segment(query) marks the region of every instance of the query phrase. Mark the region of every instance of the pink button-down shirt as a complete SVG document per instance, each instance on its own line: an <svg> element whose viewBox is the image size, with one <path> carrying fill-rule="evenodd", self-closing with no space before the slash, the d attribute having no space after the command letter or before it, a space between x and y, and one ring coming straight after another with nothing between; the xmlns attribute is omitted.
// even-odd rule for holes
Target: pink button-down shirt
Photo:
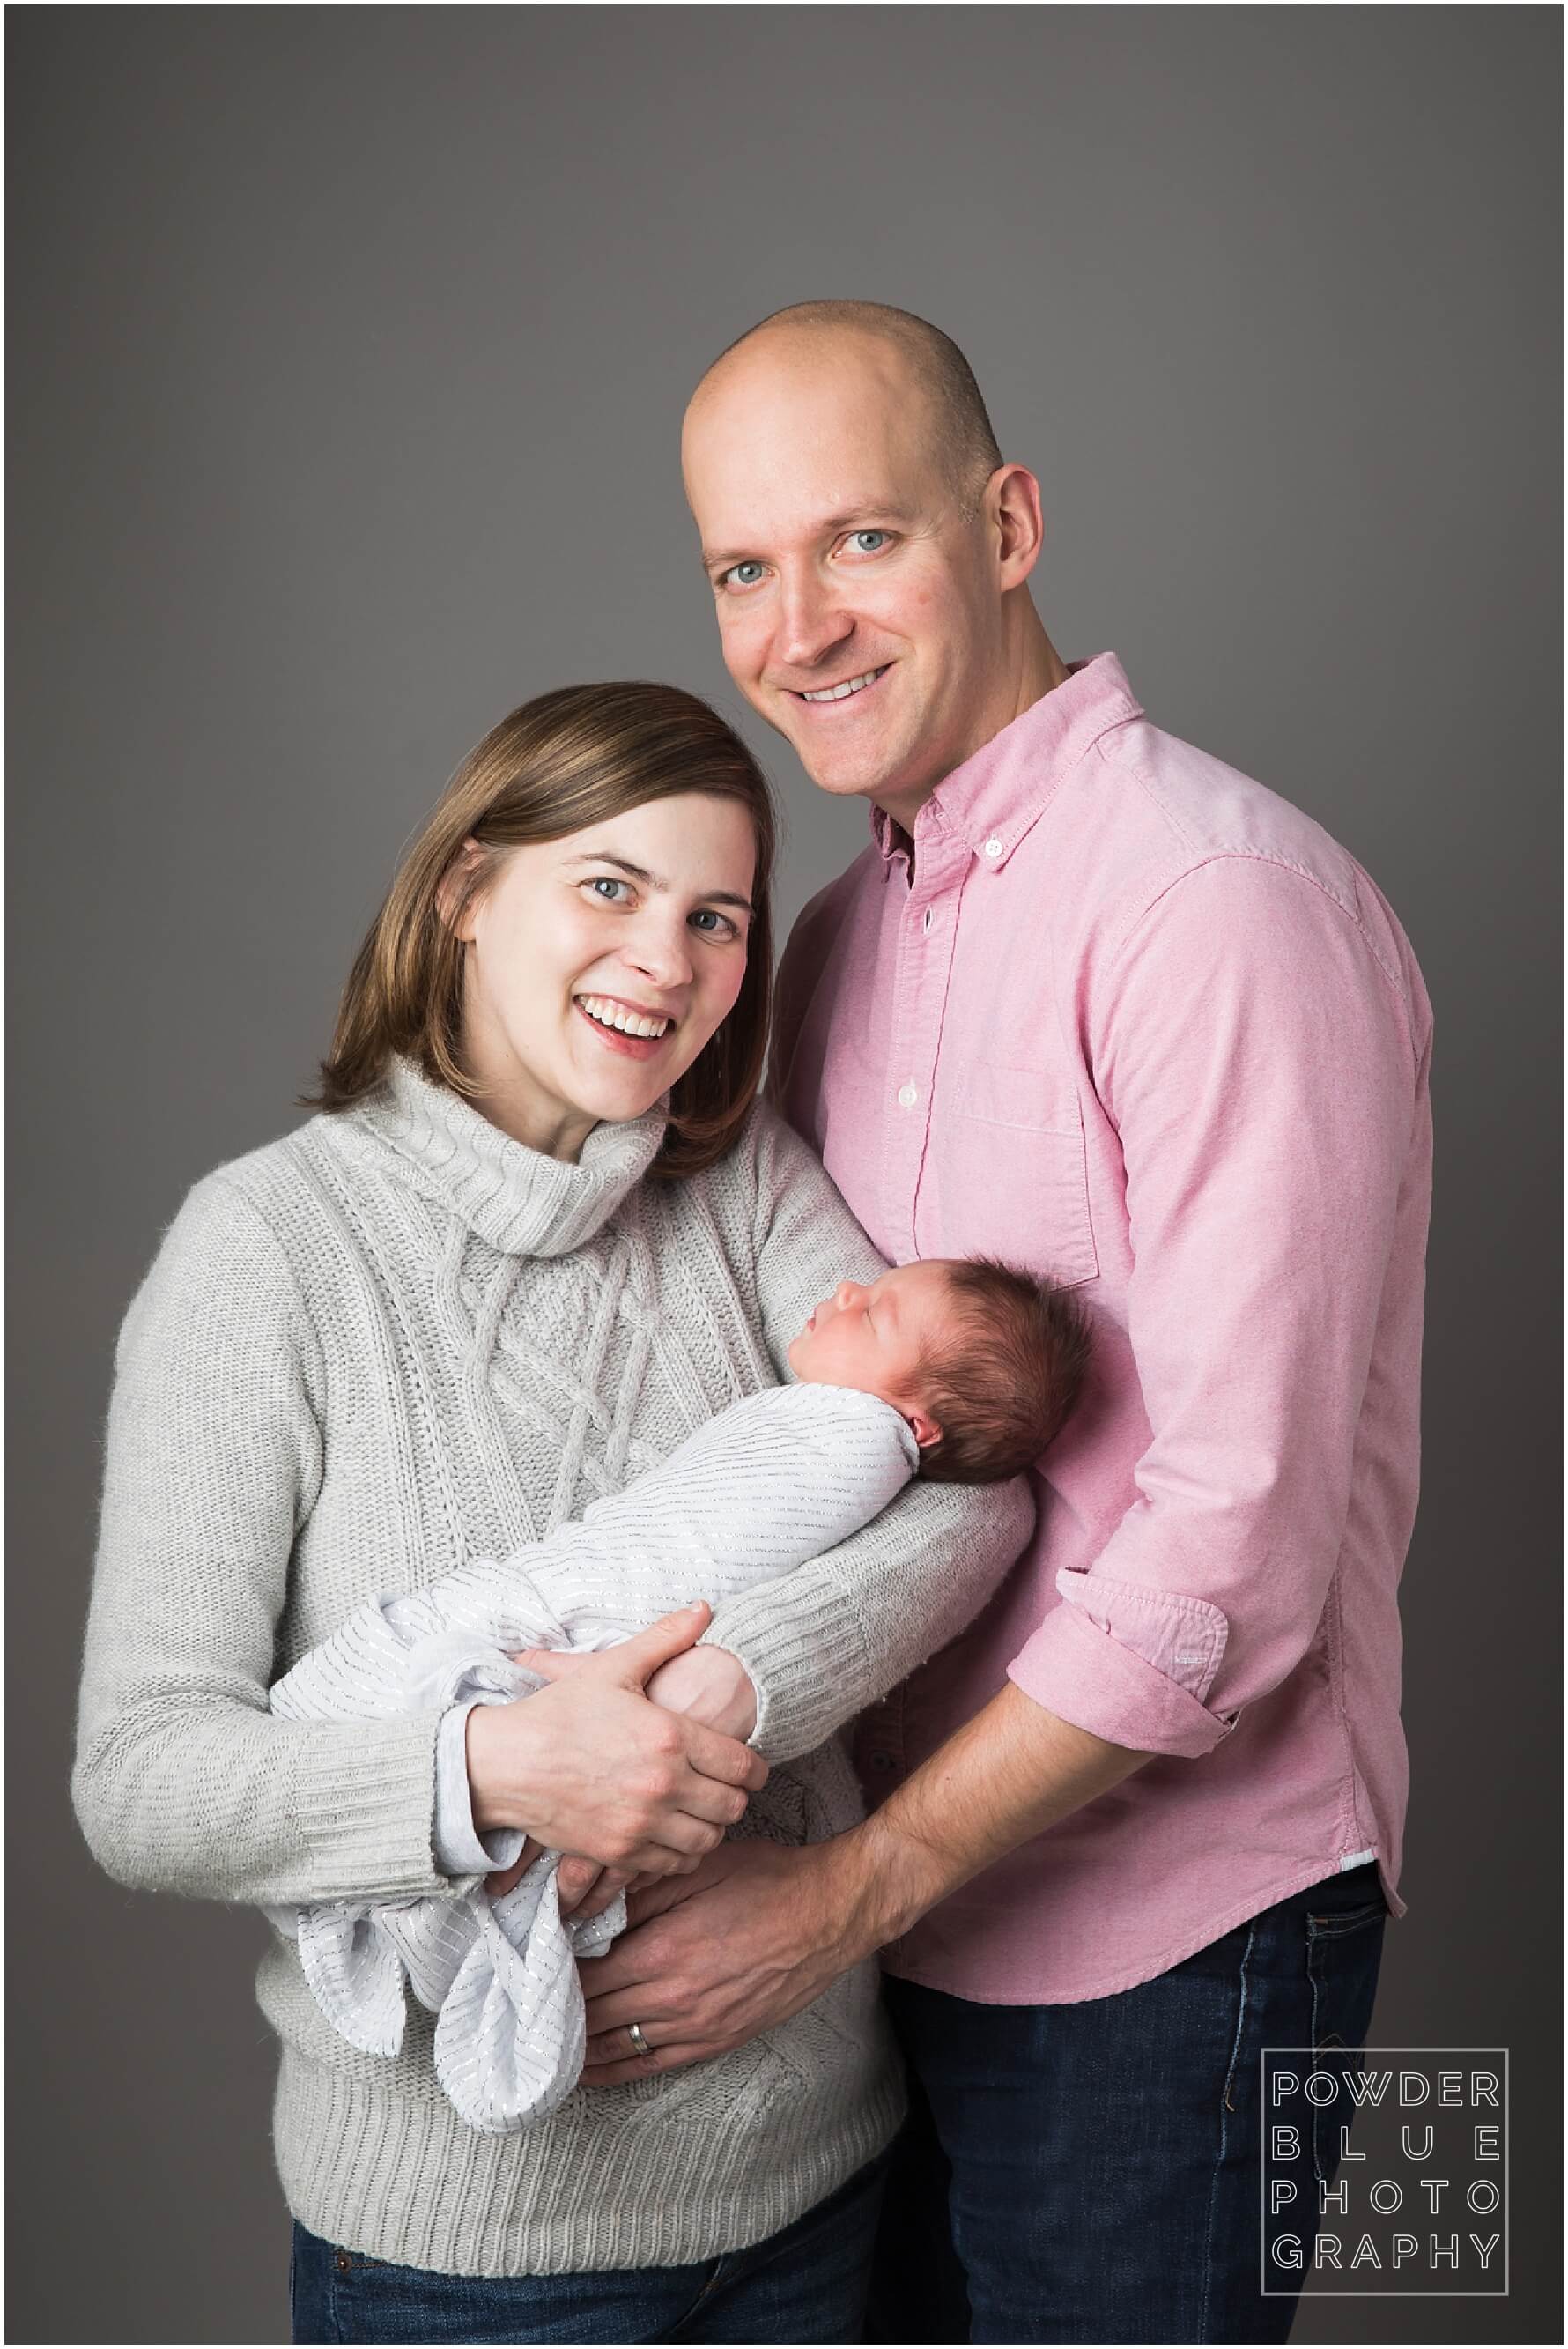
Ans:
<svg viewBox="0 0 1568 2349"><path fill-rule="evenodd" d="M1408 1770L1398 1713L1401 1647L1396 1590L1415 1515L1423 1271L1430 1187L1429 1008L1410 947L1377 887L1316 823L1254 782L1150 725L1111 654L1075 670L939 786L907 837L873 811L873 843L799 917L780 970L774 1091L889 1260L992 1252L1079 1288L1093 1314L1097 1354L1087 1399L1037 1469L1037 1537L975 1624L860 1723L856 1751L870 1800L881 1800L1010 1679L1045 1708L1107 1739L1156 1756L1127 1782L1012 1853L923 1919L887 1955L892 1971L985 2002L1057 2002L1096 1998L1146 1981L1278 1899L1376 1855L1393 1913Z"/></svg>

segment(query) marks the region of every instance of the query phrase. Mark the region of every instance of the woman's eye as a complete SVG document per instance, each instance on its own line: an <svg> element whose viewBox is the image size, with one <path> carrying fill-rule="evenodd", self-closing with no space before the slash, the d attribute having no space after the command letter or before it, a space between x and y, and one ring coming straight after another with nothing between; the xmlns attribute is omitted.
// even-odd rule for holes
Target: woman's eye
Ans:
<svg viewBox="0 0 1568 2349"><path fill-rule="evenodd" d="M590 890L600 896L603 902L616 904L623 902L620 898L607 894L613 891L625 891L629 885L625 881L614 876L594 876L587 885Z"/></svg>
<svg viewBox="0 0 1568 2349"><path fill-rule="evenodd" d="M868 554L879 553L891 539L891 533L885 530L869 529L852 533L846 543L851 551Z"/></svg>
<svg viewBox="0 0 1568 2349"><path fill-rule="evenodd" d="M693 924L700 927L704 935L719 936L738 935L737 925L722 915L712 909L700 909L691 916Z"/></svg>
<svg viewBox="0 0 1568 2349"><path fill-rule="evenodd" d="M758 583L764 574L764 566L758 562L748 561L734 565L721 575L720 585L731 585L746 588L753 586Z"/></svg>

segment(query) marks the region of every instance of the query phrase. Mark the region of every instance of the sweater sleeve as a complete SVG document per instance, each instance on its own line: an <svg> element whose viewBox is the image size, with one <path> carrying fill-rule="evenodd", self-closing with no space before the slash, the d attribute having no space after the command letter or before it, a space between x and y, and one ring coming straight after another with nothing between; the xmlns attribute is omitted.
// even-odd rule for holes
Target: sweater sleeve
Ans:
<svg viewBox="0 0 1568 2349"><path fill-rule="evenodd" d="M913 1481L865 1527L792 1573L719 1607L704 1640L738 1655L758 1691L758 1722L750 1742L769 1762L786 1761L816 1746L958 1634L978 1611L1028 1540L1034 1507L1024 1478L977 1488ZM846 1277L870 1281L886 1268L813 1153L769 1108L757 1111L756 1278L765 1343L780 1376L788 1379L787 1348L812 1309Z"/></svg>
<svg viewBox="0 0 1568 2349"><path fill-rule="evenodd" d="M293 1545L319 1489L323 1444L310 1387L321 1378L316 1342L280 1247L249 1200L220 1174L196 1185L175 1220L124 1321L117 1351L98 1551L88 1622L71 1794L92 1855L114 1879L132 1887L253 1904L454 1895L474 1883L440 1873L432 1856L438 1712L371 1722L287 1722L271 1716L267 1697Z"/></svg>

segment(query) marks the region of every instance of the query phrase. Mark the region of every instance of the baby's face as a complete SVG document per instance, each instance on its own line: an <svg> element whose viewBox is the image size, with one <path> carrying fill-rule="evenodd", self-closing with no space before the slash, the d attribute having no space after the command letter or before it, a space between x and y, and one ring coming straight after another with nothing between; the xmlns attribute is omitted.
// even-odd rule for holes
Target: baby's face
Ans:
<svg viewBox="0 0 1568 2349"><path fill-rule="evenodd" d="M923 1351L939 1348L952 1309L947 1265L943 1259L914 1263L889 1271L867 1287L848 1279L817 1308L787 1350L790 1366L802 1382L834 1384L875 1394L914 1421L916 1368Z"/></svg>

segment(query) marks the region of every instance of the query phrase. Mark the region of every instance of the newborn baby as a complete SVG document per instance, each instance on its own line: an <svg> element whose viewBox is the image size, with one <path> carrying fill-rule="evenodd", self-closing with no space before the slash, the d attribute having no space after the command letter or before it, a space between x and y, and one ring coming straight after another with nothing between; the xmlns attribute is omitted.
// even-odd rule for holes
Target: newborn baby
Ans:
<svg viewBox="0 0 1568 2349"><path fill-rule="evenodd" d="M764 1391L726 1408L631 1485L503 1561L474 1560L413 1595L368 1600L270 1690L270 1709L284 1719L366 1718L525 1697L541 1684L508 1653L524 1648L603 1650L698 1595L716 1603L821 1556L877 1516L913 1475L961 1483L1005 1478L1029 1465L1051 1441L1074 1403L1088 1359L1087 1324L1069 1296L991 1260L929 1260L890 1270L868 1287L848 1281L815 1309L787 1351L795 1383ZM552 2111L574 2087L583 2065L585 2019L575 1960L604 1950L626 1921L624 1895L591 1920L563 1919L557 1901L558 1851L545 1851L507 1894L270 1908L268 1917L298 1941L302 1967L317 2005L346 2041L369 2054L397 2054L405 2027L404 1978L437 2019L434 2052L437 2075L456 2109L473 2128L501 2134ZM494 1837L498 1869L520 1857L523 1837Z"/></svg>

